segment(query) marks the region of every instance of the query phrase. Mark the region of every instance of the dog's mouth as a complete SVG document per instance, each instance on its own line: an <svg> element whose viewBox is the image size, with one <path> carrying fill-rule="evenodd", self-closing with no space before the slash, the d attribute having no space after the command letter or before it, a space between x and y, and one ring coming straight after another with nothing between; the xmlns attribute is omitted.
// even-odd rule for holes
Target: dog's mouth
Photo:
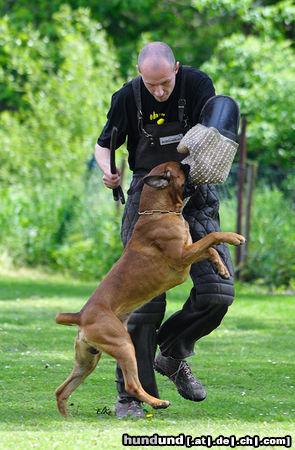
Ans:
<svg viewBox="0 0 295 450"><path fill-rule="evenodd" d="M180 163L180 167L182 171L183 171L185 175L185 179L183 187L183 199L184 199L193 195L195 191L195 189L192 178L191 177L189 171L190 173L190 167L188 164L184 164Z"/></svg>

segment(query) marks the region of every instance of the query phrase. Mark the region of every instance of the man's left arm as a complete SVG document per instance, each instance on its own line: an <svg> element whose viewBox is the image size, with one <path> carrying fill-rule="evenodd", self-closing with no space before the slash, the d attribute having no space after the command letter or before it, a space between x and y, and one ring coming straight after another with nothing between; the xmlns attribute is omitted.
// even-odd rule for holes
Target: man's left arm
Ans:
<svg viewBox="0 0 295 450"><path fill-rule="evenodd" d="M201 112L203 107L209 98L210 98L216 95L215 93L215 89L212 80L207 76L202 79L198 85L194 95L195 101L192 111L192 125L196 125L199 121Z"/></svg>

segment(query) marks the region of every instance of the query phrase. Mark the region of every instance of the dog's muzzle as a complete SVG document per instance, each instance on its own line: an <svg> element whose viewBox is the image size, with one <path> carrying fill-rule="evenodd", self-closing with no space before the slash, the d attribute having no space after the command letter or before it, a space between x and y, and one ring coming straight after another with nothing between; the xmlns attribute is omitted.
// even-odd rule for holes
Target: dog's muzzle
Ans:
<svg viewBox="0 0 295 450"><path fill-rule="evenodd" d="M188 164L184 164L180 163L180 167L182 171L183 171L185 175L185 179L183 189L183 199L190 197L193 195L196 189L194 186L193 181L190 175L190 167Z"/></svg>

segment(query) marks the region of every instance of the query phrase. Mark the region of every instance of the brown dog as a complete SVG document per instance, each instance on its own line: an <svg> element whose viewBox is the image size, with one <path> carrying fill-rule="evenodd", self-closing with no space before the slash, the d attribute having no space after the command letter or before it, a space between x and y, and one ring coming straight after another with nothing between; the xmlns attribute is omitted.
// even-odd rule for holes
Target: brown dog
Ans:
<svg viewBox="0 0 295 450"><path fill-rule="evenodd" d="M185 281L188 276L191 264L208 258L222 277L228 278L229 274L216 251L210 246L225 242L238 246L246 241L243 236L228 232L217 232L211 233L197 242L192 244L188 226L181 214L183 203L183 190L186 177L179 163L169 162L155 167L144 179L144 185L140 201L140 211L145 213L139 216L133 234L121 257L96 289L79 313L61 313L56 316L56 323L67 325L77 325L79 330L75 342L75 365L70 375L56 391L57 406L61 415L67 415L66 402L71 394L95 368L103 351L116 358L123 372L126 391L131 395L155 408L167 408L170 402L153 397L144 391L138 378L137 365L133 343L123 324L131 312L154 297Z"/></svg>

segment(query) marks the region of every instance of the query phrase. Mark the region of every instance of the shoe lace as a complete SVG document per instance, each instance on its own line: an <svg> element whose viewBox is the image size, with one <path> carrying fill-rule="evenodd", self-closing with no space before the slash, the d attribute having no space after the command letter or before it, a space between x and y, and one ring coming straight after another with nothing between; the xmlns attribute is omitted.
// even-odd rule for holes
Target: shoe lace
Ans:
<svg viewBox="0 0 295 450"><path fill-rule="evenodd" d="M177 369L170 377L173 378L175 377L175 381L176 381L181 371L183 371L187 378L191 378L195 379L187 362L183 360L184 361L181 361Z"/></svg>

